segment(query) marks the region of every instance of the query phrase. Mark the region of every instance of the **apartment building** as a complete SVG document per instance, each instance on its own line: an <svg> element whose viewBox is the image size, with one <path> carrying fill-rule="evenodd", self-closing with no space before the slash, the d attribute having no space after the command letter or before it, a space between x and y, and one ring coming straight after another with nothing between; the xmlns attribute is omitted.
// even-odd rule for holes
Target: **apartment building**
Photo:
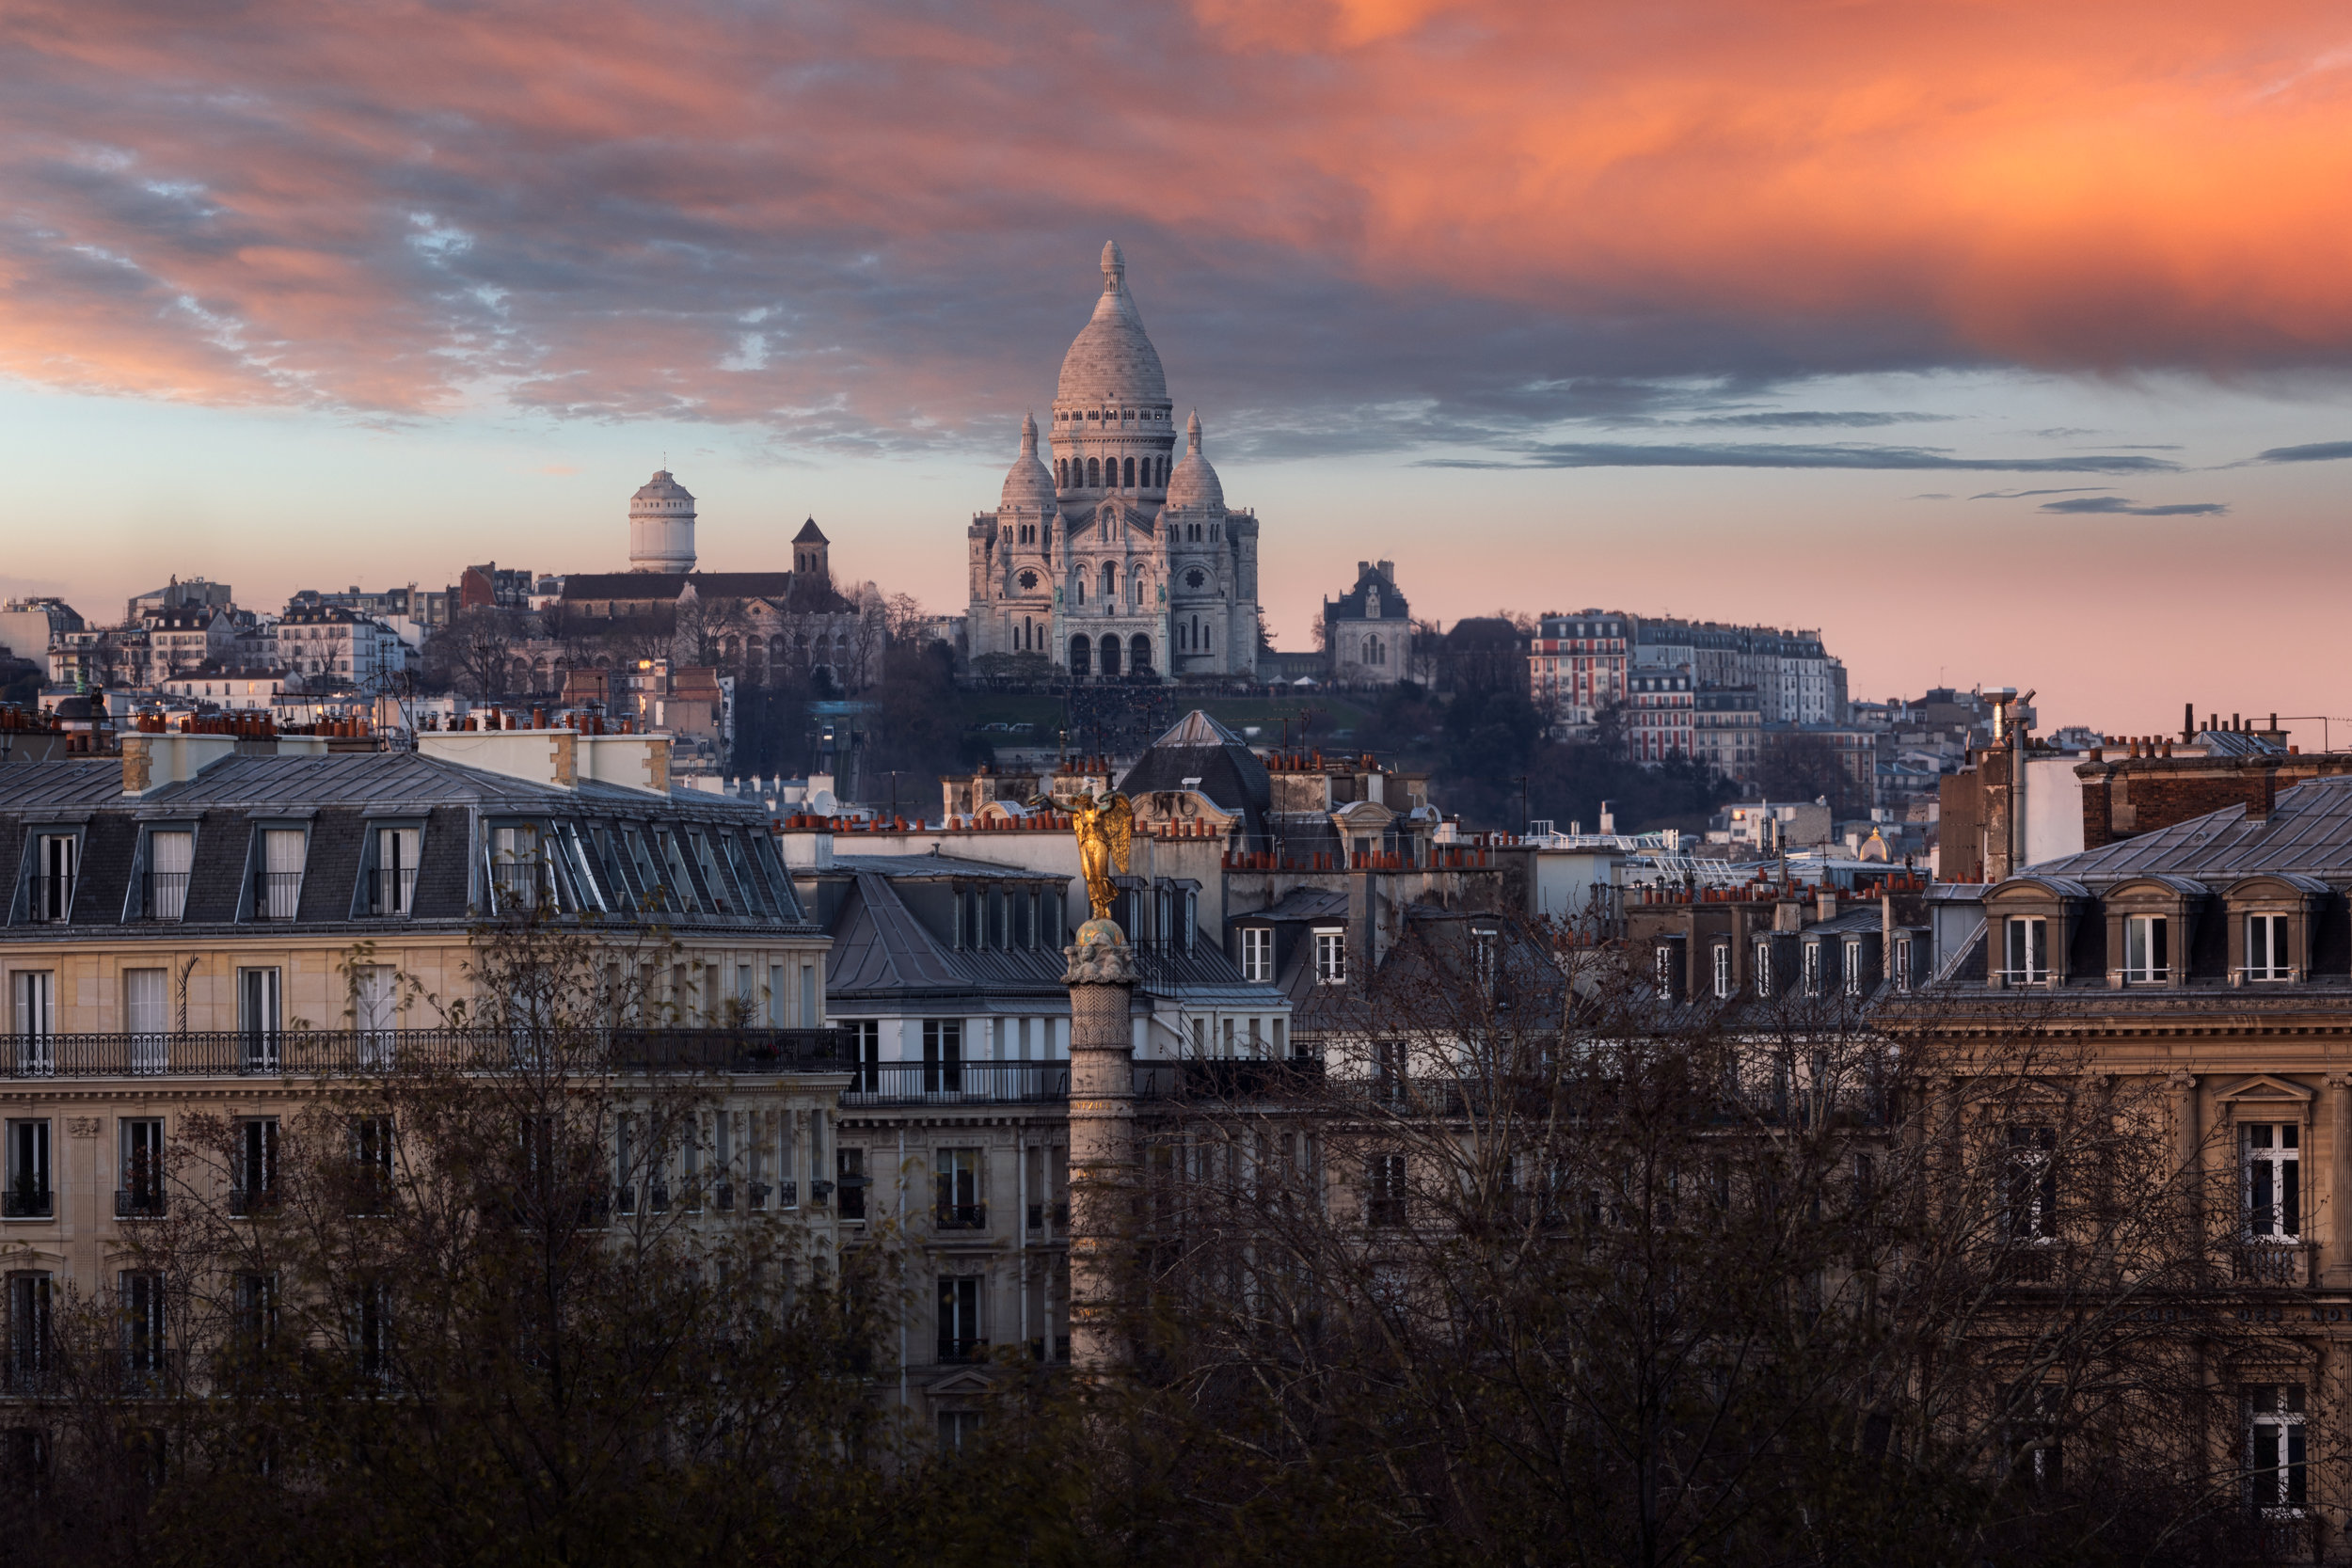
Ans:
<svg viewBox="0 0 2352 1568"><path fill-rule="evenodd" d="M95 1300L138 1285L109 1274L124 1230L162 1212L177 1178L161 1164L190 1117L227 1117L250 1153L229 1201L266 1208L277 1129L310 1107L337 1101L386 1068L462 1048L445 1008L473 994L485 924L528 915L594 937L610 975L629 965L644 979L637 1017L616 1022L643 1069L698 1073L717 1096L715 1143L698 1155L744 1166L738 1218L784 1219L832 1236L833 1106L847 1079L844 1037L828 1029L822 1001L827 938L803 912L757 804L670 788L662 737L513 732L424 736L420 752L329 752L316 738L138 734L122 736L120 754L0 767L0 862L12 871L0 937L0 996L8 1030L0 1073L9 1323L8 1392L40 1374L40 1316L70 1288Z"/></svg>
<svg viewBox="0 0 2352 1568"><path fill-rule="evenodd" d="M1527 647L1530 695L1540 712L1549 714L1557 734L1571 735L1589 730L1597 710L1625 699L1629 644L1634 619L1619 612L1590 609L1570 614L1545 613Z"/></svg>
<svg viewBox="0 0 2352 1568"><path fill-rule="evenodd" d="M1693 753L1696 710L1692 678L1687 670L1638 669L1627 678L1628 692L1622 716L1627 754L1636 762L1658 763L1674 756L1688 757Z"/></svg>
<svg viewBox="0 0 2352 1568"><path fill-rule="evenodd" d="M348 686L364 689L407 669L408 648L396 632L372 616L333 605L313 609L290 609L275 625L273 659L265 660L303 679L311 690Z"/></svg>

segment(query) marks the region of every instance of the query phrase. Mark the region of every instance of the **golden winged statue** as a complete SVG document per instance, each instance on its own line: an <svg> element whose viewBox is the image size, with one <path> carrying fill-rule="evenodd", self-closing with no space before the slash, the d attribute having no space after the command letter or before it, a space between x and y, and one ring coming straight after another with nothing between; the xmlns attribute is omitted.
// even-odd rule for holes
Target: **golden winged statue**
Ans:
<svg viewBox="0 0 2352 1568"><path fill-rule="evenodd" d="M1072 813L1074 836L1079 846L1081 867L1093 919L1109 921L1117 891L1111 880L1113 869L1123 875L1130 870L1134 818L1130 800L1114 792L1099 797L1083 794L1062 807ZM1041 798L1032 804L1056 804Z"/></svg>

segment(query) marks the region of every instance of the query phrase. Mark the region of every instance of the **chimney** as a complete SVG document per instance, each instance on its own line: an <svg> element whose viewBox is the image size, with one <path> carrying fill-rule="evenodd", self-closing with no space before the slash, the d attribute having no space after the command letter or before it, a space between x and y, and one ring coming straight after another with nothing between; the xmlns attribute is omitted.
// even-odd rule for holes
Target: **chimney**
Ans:
<svg viewBox="0 0 2352 1568"><path fill-rule="evenodd" d="M2182 739L2184 745L2192 743L2195 737L2196 728L2193 702L2185 704L2185 720Z"/></svg>
<svg viewBox="0 0 2352 1568"><path fill-rule="evenodd" d="M1833 886L1825 884L1820 888L1817 897L1817 920L1824 922L1836 918L1838 912L1838 890Z"/></svg>
<svg viewBox="0 0 2352 1568"><path fill-rule="evenodd" d="M2250 823L2267 823L2275 808L2277 781L2275 769L2268 766L2258 768L2249 784L2249 799L2246 809L2246 820Z"/></svg>

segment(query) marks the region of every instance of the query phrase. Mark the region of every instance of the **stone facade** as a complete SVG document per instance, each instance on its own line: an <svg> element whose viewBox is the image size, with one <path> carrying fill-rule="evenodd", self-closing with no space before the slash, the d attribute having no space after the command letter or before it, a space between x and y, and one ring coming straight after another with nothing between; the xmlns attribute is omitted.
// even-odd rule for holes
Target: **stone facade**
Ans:
<svg viewBox="0 0 2352 1568"><path fill-rule="evenodd" d="M1409 603L1396 587L1392 562L1359 562L1356 585L1337 601L1325 600L1323 611L1329 678L1338 684L1356 686L1388 686L1409 677L1413 644Z"/></svg>
<svg viewBox="0 0 2352 1568"><path fill-rule="evenodd" d="M1041 657L1070 675L1248 675L1254 668L1259 629L1257 522L1253 513L1227 507L1220 482L1205 456L1199 415L1187 421L1186 451L1180 460L1164 372L1125 284L1123 259L1113 244L1103 252L1103 290L1093 315L1066 354L1051 417L1052 467L1041 456L1037 422L1025 417L1020 450L994 511L976 515L967 531L969 594L966 650L974 661Z"/></svg>

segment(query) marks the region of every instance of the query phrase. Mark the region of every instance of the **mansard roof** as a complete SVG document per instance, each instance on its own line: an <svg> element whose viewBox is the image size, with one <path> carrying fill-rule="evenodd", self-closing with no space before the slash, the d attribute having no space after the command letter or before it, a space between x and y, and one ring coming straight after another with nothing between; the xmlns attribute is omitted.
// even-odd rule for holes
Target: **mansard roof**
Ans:
<svg viewBox="0 0 2352 1568"><path fill-rule="evenodd" d="M2299 874L2326 879L2340 886L2352 879L2352 776L2312 780L2281 792L2268 816L2249 817L2245 804L2236 804L2155 831L2026 868L2026 875L2061 877L2106 886L2135 877L2169 875L2192 879L2208 885L2261 874Z"/></svg>

